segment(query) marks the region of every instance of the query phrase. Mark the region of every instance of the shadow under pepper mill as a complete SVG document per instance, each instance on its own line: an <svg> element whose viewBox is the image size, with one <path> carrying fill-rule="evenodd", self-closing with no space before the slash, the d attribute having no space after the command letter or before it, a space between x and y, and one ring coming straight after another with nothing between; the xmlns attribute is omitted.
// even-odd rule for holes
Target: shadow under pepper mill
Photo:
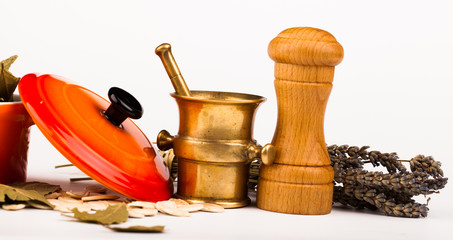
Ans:
<svg viewBox="0 0 453 240"><path fill-rule="evenodd" d="M276 158L272 166L261 165L260 176L258 183L257 206L261 209L284 213L314 215L331 213L333 190L333 171L324 138L324 115L327 103L332 87L335 66L343 60L343 48L330 33L320 29L304 27L286 29L270 42L268 49L269 56L275 63L275 86L278 108L277 124L272 143L276 149Z"/></svg>

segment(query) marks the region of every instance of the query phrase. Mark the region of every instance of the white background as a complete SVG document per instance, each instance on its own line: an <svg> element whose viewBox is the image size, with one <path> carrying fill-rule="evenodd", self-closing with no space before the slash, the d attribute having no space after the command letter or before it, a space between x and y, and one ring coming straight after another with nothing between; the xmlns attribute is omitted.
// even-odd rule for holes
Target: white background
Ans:
<svg viewBox="0 0 453 240"><path fill-rule="evenodd" d="M336 69L334 85L325 116L325 136L327 144L369 145L372 149L384 152L398 152L401 159L409 159L418 154L431 155L442 163L447 177L453 173L453 113L452 109L453 3L448 1L262 1L22 1L0 1L0 59L18 54L19 58L10 70L18 77L31 72L50 73L63 76L104 96L111 86L122 87L134 95L142 104L146 114L136 122L152 142L162 128L176 134L178 126L178 112L176 104L169 94L174 91L159 59L154 53L155 47L164 42L172 43L174 55L190 89L243 92L265 96L268 100L258 109L255 125L255 137L262 145L271 141L276 121L276 101L273 84L273 63L267 55L267 45L279 32L289 27L306 26L321 28L332 33L344 48L344 60ZM162 217L147 221L153 224L166 224L167 232L158 236L136 235L136 239L148 237L206 239L220 238L231 239L274 239L278 236L297 239L363 239L390 239L438 237L452 237L452 188L448 185L441 193L431 197L429 217L422 219L408 219L388 217L372 213L334 208L331 214L324 216L302 216L271 213L251 207L228 211L223 215L198 215L188 219ZM128 234L113 233L96 225L74 223L56 214L43 211L26 210L21 212L0 211L0 239L25 238L126 238ZM29 154L29 179L67 184L68 174L51 169L55 165L66 161L47 141L34 126L32 133Z"/></svg>

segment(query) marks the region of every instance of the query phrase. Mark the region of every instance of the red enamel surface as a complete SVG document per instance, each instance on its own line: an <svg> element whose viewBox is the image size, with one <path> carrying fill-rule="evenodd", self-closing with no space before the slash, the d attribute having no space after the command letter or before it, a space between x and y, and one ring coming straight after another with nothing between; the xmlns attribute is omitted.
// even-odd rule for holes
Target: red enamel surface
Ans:
<svg viewBox="0 0 453 240"><path fill-rule="evenodd" d="M26 180L27 156L29 141L29 129L32 124L30 117L21 102L2 102L0 105L0 184L9 184L15 182L23 182Z"/></svg>
<svg viewBox="0 0 453 240"><path fill-rule="evenodd" d="M103 113L109 105L108 101L88 90L60 77L52 75L44 75L28 74L21 79L18 88L25 107L40 130L53 145L57 149L72 163L89 176L109 188L134 199L145 201L159 201L169 199L173 192L173 188L168 169L165 165L160 155L156 153L148 139L130 119L126 119L119 128L115 126L105 119Z"/></svg>

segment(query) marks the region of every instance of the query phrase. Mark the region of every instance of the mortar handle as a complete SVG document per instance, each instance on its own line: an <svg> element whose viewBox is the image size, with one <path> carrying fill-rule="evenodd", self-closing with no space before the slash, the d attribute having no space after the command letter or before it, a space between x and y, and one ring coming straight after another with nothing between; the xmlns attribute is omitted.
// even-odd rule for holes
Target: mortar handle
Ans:
<svg viewBox="0 0 453 240"><path fill-rule="evenodd" d="M170 149L173 148L174 138L169 132L165 130L161 130L158 134L156 144L157 142L157 146L160 150L165 151Z"/></svg>
<svg viewBox="0 0 453 240"><path fill-rule="evenodd" d="M255 159L259 159L265 165L272 165L275 159L276 154L275 147L271 144L266 144L263 148L261 145L257 144L253 144L248 146L248 157L251 162Z"/></svg>

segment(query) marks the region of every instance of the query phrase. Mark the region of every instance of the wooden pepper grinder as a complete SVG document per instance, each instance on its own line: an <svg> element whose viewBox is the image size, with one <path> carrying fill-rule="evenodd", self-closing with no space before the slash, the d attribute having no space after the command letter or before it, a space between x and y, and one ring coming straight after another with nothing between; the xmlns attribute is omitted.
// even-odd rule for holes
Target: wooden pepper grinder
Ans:
<svg viewBox="0 0 453 240"><path fill-rule="evenodd" d="M314 215L321 214L326 214L331 211L333 192L333 171L324 138L324 115L327 103L331 90L335 66L343 60L343 48L330 33L319 29L306 27L298 27L285 30L270 42L268 52L271 59L275 61L275 85L278 107L278 115L277 124L272 143L276 148L276 158L272 166L261 165L260 176L258 183L257 206L261 209L285 213Z"/></svg>

